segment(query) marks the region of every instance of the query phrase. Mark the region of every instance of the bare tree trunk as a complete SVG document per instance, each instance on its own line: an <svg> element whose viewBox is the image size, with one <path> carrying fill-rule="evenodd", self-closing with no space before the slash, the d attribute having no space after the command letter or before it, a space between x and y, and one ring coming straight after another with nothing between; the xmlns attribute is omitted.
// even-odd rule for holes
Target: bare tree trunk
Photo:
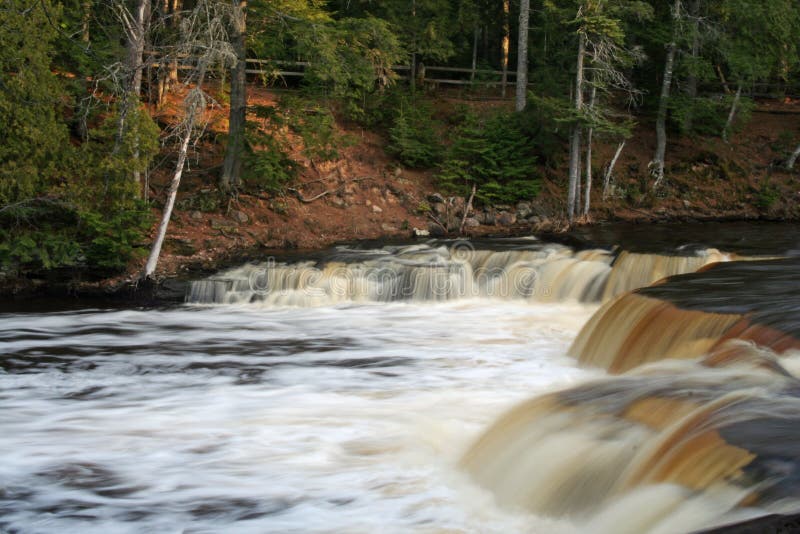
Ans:
<svg viewBox="0 0 800 534"><path fill-rule="evenodd" d="M506 94L508 74L508 68L510 45L510 0L503 0L503 35L501 43L501 62L502 78L501 82L502 90L501 96L505 98Z"/></svg>
<svg viewBox="0 0 800 534"><path fill-rule="evenodd" d="M728 143L729 139L729 135L735 118L738 106L740 102L742 90L742 86L741 81L737 86L737 90L733 100L729 114L724 128L722 133L722 137L725 143Z"/></svg>
<svg viewBox="0 0 800 534"><path fill-rule="evenodd" d="M241 179L242 155L244 147L247 99L246 90L246 20L247 0L234 0L234 10L232 28L232 44L238 60L232 70L231 81L229 130L228 139L220 183L221 189L228 191L239 186Z"/></svg>
<svg viewBox="0 0 800 534"><path fill-rule="evenodd" d="M475 183L473 183L471 193L465 207L463 215L459 229L459 234L463 234L465 224L469 214L472 209L473 200L476 193L477 187Z"/></svg>
<svg viewBox="0 0 800 534"><path fill-rule="evenodd" d="M474 29L473 44L472 57L472 61L470 79L471 82L474 82L476 74L477 66L478 44L480 34L480 30L477 24Z"/></svg>
<svg viewBox="0 0 800 534"><path fill-rule="evenodd" d="M661 92L656 125L657 143L656 152L654 158L650 163L651 173L655 179L653 186L654 189L659 187L664 177L665 156L667 139L666 132L666 126L667 108L670 95L670 91L673 74L674 62L677 46L677 42L678 23L680 18L681 0L675 0L673 11L673 28L672 39L668 46Z"/></svg>
<svg viewBox="0 0 800 534"><path fill-rule="evenodd" d="M416 29L416 22L414 22L412 40L413 38L413 48L411 52L411 62L409 74L409 82L412 95L414 95L416 91L417 74L416 55L417 40ZM416 0L412 0L411 9L412 7L411 15L414 20L416 17Z"/></svg>
<svg viewBox="0 0 800 534"><path fill-rule="evenodd" d="M618 146L616 151L606 171L604 178L603 195L603 199L607 198L609 190L610 180L613 174L613 170L627 141L623 140Z"/></svg>
<svg viewBox="0 0 800 534"><path fill-rule="evenodd" d="M568 220L572 221L575 215L577 206L578 185L580 177L581 135L581 124L575 124L572 129L570 151L569 178L569 184L567 204ZM586 51L586 39L585 34L580 33L579 37L575 88L574 99L574 107L579 113L583 107L584 60Z"/></svg>
<svg viewBox="0 0 800 534"><path fill-rule="evenodd" d="M695 100L697 96L698 81L697 76L694 70L697 66L693 65L687 77L687 93L689 97L692 108L687 116L684 126L686 132L691 132L693 128L693 108ZM692 0L691 8L692 22L692 36L691 55L694 64L699 55L699 27L700 5L700 0Z"/></svg>
<svg viewBox="0 0 800 534"><path fill-rule="evenodd" d="M178 82L178 57L172 57L167 59L168 68L159 74L157 102L159 106L164 104L167 95ZM167 19L167 25L172 31L177 32L180 24L180 18L183 7L183 0L163 0L162 9L164 15Z"/></svg>
<svg viewBox="0 0 800 534"><path fill-rule="evenodd" d="M787 158L786 166L787 170L793 170L795 165L798 158L800 158L800 144L788 159Z"/></svg>
<svg viewBox="0 0 800 534"><path fill-rule="evenodd" d="M518 113L522 111L526 108L528 72L528 36L529 24L530 0L521 0L520 5L519 28L518 51L518 58L516 82L516 97L515 108Z"/></svg>
<svg viewBox="0 0 800 534"><path fill-rule="evenodd" d="M138 107L140 99L143 65L143 54L145 46L146 34L149 29L150 12L151 8L150 0L138 0L135 11L131 14L124 5L118 5L118 15L122 23L127 39L127 56L125 62L125 68L127 77L125 81L124 93L120 102L116 136L112 153L118 153L129 127L128 115L132 109ZM132 156L138 159L138 138L133 142ZM131 177L135 183L140 185L140 174L138 170L134 170ZM109 178L107 174L105 186L107 191Z"/></svg>
<svg viewBox="0 0 800 534"><path fill-rule="evenodd" d="M143 279L152 278L155 271L171 217L187 156L188 148L196 121L205 106L205 100L202 90L202 86L205 76L205 64L200 67L197 86L187 96L186 102L187 106L187 113L184 122L185 131L182 138L175 170L170 185L166 202L156 236L150 252L142 275Z"/></svg>
<svg viewBox="0 0 800 534"><path fill-rule="evenodd" d="M583 215L588 216L590 208L590 200L592 184L592 150L593 128L589 127L587 134L586 146L585 181L585 185L584 204ZM596 100L596 86L592 86L589 108L590 110L594 108Z"/></svg>
<svg viewBox="0 0 800 534"><path fill-rule="evenodd" d="M137 6L135 17L136 29L135 40L129 42L129 66L134 68L132 81L130 89L130 96L135 100L130 104L138 107L140 100L143 72L143 58L146 39L146 34L149 29L149 24L151 12L151 4L150 0L141 0ZM140 188L142 196L146 193L141 189L141 178L139 170L134 169L132 173L133 180ZM134 141L133 158L138 161L139 153L139 141L138 137Z"/></svg>
<svg viewBox="0 0 800 534"><path fill-rule="evenodd" d="M90 25L92 9L92 0L84 0L80 3L83 11L82 15L81 28L81 40L85 43L89 43L90 39Z"/></svg>

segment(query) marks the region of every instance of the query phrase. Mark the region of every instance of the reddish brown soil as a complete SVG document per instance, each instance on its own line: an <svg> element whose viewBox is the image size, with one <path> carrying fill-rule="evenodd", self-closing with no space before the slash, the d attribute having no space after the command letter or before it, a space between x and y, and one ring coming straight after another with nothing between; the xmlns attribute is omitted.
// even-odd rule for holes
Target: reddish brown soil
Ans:
<svg viewBox="0 0 800 534"><path fill-rule="evenodd" d="M413 228L427 229L430 221L419 209L427 195L436 190L432 171L420 172L401 168L383 149L386 141L381 134L339 124L341 131L359 140L355 145L341 150L341 158L332 162L314 164L297 151L292 156L301 164L301 172L294 189L277 196L251 190L217 206L197 206L205 199L224 198L217 190L216 182L222 157L222 134L227 128L227 107L217 104L207 111L208 132L193 154L183 180L158 269L158 276L171 276L191 267L213 268L219 260L249 250L291 248L313 249L348 240L410 236ZM671 139L667 154L667 180L664 188L657 194L649 193L647 167L656 143L650 122L640 125L624 150L615 170L615 195L602 201L596 187L593 201L592 220L649 220L683 218L752 218L760 216L797 218L798 176L786 173L772 165L784 157L790 145L800 142L800 102L769 102L760 102L749 123L726 144L718 138ZM543 191L535 202L538 212L550 217L549 228L562 226L567 169L546 170ZM150 193L155 219L159 218L175 158L167 154L165 163L151 176ZM595 181L602 182L602 167L611 159L617 143L599 141L595 147ZM178 95L153 115L162 125L173 123L180 112ZM264 88L250 88L249 104L266 105L275 103L276 95ZM767 182L776 189L777 201L765 207L762 193ZM526 227L510 228L480 227L478 233L524 232ZM474 106L510 107L510 102L469 103ZM449 97L436 104L443 109L456 103ZM142 266L132 264L129 278Z"/></svg>

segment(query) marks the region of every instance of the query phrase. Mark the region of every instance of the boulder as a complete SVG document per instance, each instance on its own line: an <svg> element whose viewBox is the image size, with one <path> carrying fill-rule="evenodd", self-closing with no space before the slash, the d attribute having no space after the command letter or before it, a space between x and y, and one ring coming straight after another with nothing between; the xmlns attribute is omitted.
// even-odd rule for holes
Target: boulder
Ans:
<svg viewBox="0 0 800 534"><path fill-rule="evenodd" d="M444 197L440 194L438 193L434 193L432 194L427 196L426 199L430 204L443 204L445 201Z"/></svg>
<svg viewBox="0 0 800 534"><path fill-rule="evenodd" d="M480 226L480 222L477 218L473 217L470 217L464 220L464 227L469 228L474 228Z"/></svg>
<svg viewBox="0 0 800 534"><path fill-rule="evenodd" d="M373 213L381 213L384 211L380 207L376 205L372 205L372 209Z"/></svg>
<svg viewBox="0 0 800 534"><path fill-rule="evenodd" d="M430 232L428 230L424 229L420 229L415 227L414 229L413 227L412 233L413 237L428 237L430 236Z"/></svg>
<svg viewBox="0 0 800 534"><path fill-rule="evenodd" d="M516 215L507 211L502 211L497 217L496 223L502 226L510 226L516 223L517 220Z"/></svg>
<svg viewBox="0 0 800 534"><path fill-rule="evenodd" d="M437 237L444 237L446 234L445 230L442 227L435 223L431 222L428 226L428 232L430 236Z"/></svg>
<svg viewBox="0 0 800 534"><path fill-rule="evenodd" d="M233 210L231 213L231 217L239 223L242 224L249 222L249 216L245 213L243 211L237 210Z"/></svg>

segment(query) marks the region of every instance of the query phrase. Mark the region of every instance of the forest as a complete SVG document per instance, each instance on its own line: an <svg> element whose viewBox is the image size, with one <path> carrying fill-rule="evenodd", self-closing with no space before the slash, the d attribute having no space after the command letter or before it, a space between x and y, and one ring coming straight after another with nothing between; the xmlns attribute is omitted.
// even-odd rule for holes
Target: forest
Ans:
<svg viewBox="0 0 800 534"><path fill-rule="evenodd" d="M376 132L397 167L426 171L437 190L463 198L461 229L471 206L510 205L542 196L545 180L555 185L558 213L568 224L590 221L594 201L620 192L614 185L615 163L639 131L654 132L647 165L637 170L638 189L623 193L641 204L650 198L680 198L683 190L671 180L670 143L713 138L719 147L736 140L760 101L789 102L800 93L800 10L794 0L391 0L231 0L1 0L0 31L0 272L5 279L31 272L90 268L109 275L135 266L143 277L153 277L174 209L187 209L178 200L185 168L196 170L207 193L189 208L213 211L244 195L277 200L296 190L301 167L297 153L314 167L336 159L359 139L340 127ZM789 173L800 155L800 137L796 128L779 133L772 170ZM751 202L768 206L784 193L768 183L755 192ZM250 94L265 89L279 94L272 102L254 101ZM222 126L209 127L209 112L225 110ZM464 101L443 111L439 101L446 95ZM592 149L600 144L612 148L601 160ZM200 157L207 152L220 156L214 161ZM432 208L419 201L419 212Z"/></svg>

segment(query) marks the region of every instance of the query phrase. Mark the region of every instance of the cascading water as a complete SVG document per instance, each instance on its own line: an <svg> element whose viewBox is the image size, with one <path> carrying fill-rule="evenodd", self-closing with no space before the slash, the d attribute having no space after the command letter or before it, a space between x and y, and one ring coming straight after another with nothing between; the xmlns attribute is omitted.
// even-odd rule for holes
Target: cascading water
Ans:
<svg viewBox="0 0 800 534"><path fill-rule="evenodd" d="M702 250L693 254L671 256L622 252L618 256L603 250L574 251L568 247L532 241L516 243L504 250L476 249L468 241L366 250L340 249L331 257L322 262L277 263L273 262L250 264L192 283L187 299L191 303L264 303L270 305L312 306L345 302L446 301L468 298L521 299L542 302L577 301L591 303L611 298L626 291L647 285L666 276L694 271L712 262L727 261L731 258L714 249Z"/></svg>
<svg viewBox="0 0 800 534"><path fill-rule="evenodd" d="M799 355L796 303L791 262L726 262L740 258L706 247L674 254L571 248L530 239L494 241L476 245L462 241L367 249L341 248L313 261L251 263L190 284L186 306L144 310L94 310L0 315L0 451L0 531L41 532L441 532L681 532L800 508ZM697 271L633 292L667 276ZM764 279L743 293L742 279Z"/></svg>

